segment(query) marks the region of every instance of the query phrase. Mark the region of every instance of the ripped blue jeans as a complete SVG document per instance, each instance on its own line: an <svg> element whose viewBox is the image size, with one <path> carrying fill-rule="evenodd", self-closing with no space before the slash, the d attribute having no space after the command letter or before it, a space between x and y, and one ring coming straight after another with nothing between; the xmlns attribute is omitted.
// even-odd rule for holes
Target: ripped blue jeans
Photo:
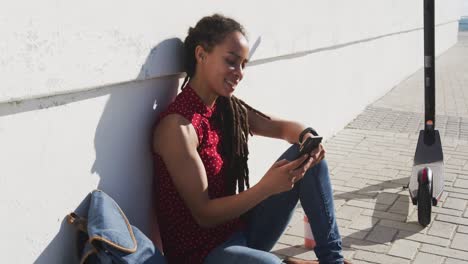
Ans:
<svg viewBox="0 0 468 264"><path fill-rule="evenodd" d="M343 263L342 243L335 216L333 197L328 168L326 161L322 161L307 171L302 179L295 183L294 189L272 196L263 201L248 212L247 230L234 233L230 238L221 245L211 251L205 260L204 264L224 263L225 264L244 263L265 264L282 263L281 259L269 252L277 242L289 223L299 200L310 222L316 244L314 251L320 263ZM281 156L278 160L284 159L291 160L296 156L300 147L295 143L285 152Z"/></svg>

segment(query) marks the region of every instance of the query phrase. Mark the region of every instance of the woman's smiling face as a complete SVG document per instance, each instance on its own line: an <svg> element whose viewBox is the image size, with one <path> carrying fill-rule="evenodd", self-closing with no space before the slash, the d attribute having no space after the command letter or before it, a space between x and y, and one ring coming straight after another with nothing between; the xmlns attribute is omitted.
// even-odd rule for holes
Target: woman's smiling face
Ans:
<svg viewBox="0 0 468 264"><path fill-rule="evenodd" d="M249 52L248 42L244 35L237 31L228 34L220 44L214 46L211 52L207 52L202 48L196 50L198 74L201 74L206 82L208 88L220 96L229 97L232 95L238 83L242 80L245 66L248 60Z"/></svg>

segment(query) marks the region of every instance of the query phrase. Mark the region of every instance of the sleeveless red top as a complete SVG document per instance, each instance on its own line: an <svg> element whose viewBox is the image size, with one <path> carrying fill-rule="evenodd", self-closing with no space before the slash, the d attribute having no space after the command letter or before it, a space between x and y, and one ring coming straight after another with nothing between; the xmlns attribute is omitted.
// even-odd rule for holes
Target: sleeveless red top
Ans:
<svg viewBox="0 0 468 264"><path fill-rule="evenodd" d="M156 207L164 253L169 263L202 263L211 250L224 242L230 235L243 226L239 217L213 228L203 228L198 225L192 216L190 211L178 193L161 156L155 153L156 195ZM166 116L175 113L180 115L189 120L195 129L199 141L198 152L205 168L208 182L208 192L210 199L222 197L229 195L225 188L225 163L221 154L221 132L211 117L216 110L216 105L212 108L205 105L201 99L188 84L176 98L160 116L156 124ZM195 175L184 175L189 178Z"/></svg>

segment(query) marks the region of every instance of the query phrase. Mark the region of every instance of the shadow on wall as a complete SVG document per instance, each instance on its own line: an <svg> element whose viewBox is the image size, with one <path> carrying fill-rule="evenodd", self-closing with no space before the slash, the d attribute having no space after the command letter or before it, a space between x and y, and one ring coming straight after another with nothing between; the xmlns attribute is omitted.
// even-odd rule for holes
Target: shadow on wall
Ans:
<svg viewBox="0 0 468 264"><path fill-rule="evenodd" d="M57 234L54 238L44 250L34 263L79 263L78 254L76 243L78 237L75 229L71 225L67 223L66 217L64 217L61 222L60 228ZM90 199L90 193L83 200L80 204L74 211L79 215L86 216Z"/></svg>
<svg viewBox="0 0 468 264"><path fill-rule="evenodd" d="M109 97L96 129L94 141L96 158L90 172L98 174L100 178L99 184L96 188L103 190L113 198L120 206L127 216L131 224L137 227L150 237L151 228L150 223L152 203L152 193L153 165L151 151L151 130L157 116L177 96L180 74L174 74L182 71L182 40L173 38L163 41L152 49L135 81L98 88L93 92L58 96L62 105L108 94ZM59 232L34 263L71 263L71 258L76 261L76 234L74 229L66 223L65 212ZM77 213L86 214L89 196L87 196L76 210ZM53 101L58 98L47 98ZM38 103L30 103L31 107ZM35 110L30 107L27 111Z"/></svg>

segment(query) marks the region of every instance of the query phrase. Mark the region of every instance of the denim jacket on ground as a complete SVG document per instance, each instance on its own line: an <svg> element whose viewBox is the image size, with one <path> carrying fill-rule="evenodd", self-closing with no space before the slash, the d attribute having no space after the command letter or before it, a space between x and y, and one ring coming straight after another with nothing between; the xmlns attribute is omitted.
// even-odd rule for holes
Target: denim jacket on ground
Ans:
<svg viewBox="0 0 468 264"><path fill-rule="evenodd" d="M87 236L84 245L77 245L83 249L80 255L80 263L85 264L112 264L116 263L137 264L165 264L166 260L148 237L143 234L139 229L131 225L123 212L114 200L102 191L96 190L91 193L91 197L88 212L87 222L81 235ZM69 216L69 222L73 223L74 218ZM70 214L75 216L77 214Z"/></svg>

